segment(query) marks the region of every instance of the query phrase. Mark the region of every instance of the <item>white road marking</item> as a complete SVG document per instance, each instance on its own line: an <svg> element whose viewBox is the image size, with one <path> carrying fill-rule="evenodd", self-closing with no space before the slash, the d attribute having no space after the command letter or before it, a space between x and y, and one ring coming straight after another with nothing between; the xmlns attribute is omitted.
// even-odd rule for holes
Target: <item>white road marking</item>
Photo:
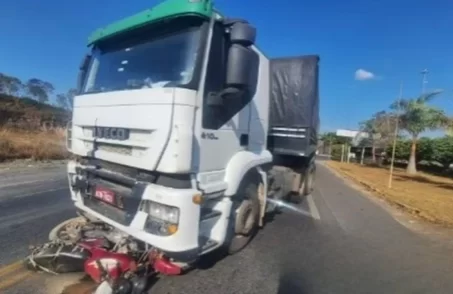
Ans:
<svg viewBox="0 0 453 294"><path fill-rule="evenodd" d="M9 199L15 199L27 197L35 195L40 194L51 192L53 192L61 190L67 190L70 188L67 186L63 187L62 187L51 189L35 192L27 194L21 194L13 196L10 196Z"/></svg>
<svg viewBox="0 0 453 294"><path fill-rule="evenodd" d="M312 194L310 194L306 197L309 209L311 215L314 219L319 220L321 219L319 212L313 199Z"/></svg>
<svg viewBox="0 0 453 294"><path fill-rule="evenodd" d="M53 178L49 179L43 179L28 181L19 182L6 184L2 184L0 185L0 189L5 188L10 188L16 186L31 184L35 183L46 182L51 182L58 181L64 179L64 178Z"/></svg>

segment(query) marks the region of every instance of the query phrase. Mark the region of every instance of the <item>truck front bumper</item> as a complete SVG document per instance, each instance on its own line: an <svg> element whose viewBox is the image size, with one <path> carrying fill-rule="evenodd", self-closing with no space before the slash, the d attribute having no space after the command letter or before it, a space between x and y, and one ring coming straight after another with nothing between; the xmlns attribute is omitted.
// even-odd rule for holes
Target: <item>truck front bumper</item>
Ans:
<svg viewBox="0 0 453 294"><path fill-rule="evenodd" d="M80 166L75 162L68 162L68 178L70 185L71 197L76 208L114 227L119 230L160 250L175 261L184 262L192 262L200 255L199 237L200 205L193 203L193 197L201 193L195 189L175 189L138 181L129 189L120 190L116 189L115 192L121 193L124 205L121 209L104 203L94 198L89 189L93 181L80 175ZM145 201L150 201L178 208L179 212L179 221L177 225L177 230L173 234L164 236L151 233L149 229L150 214L142 208Z"/></svg>

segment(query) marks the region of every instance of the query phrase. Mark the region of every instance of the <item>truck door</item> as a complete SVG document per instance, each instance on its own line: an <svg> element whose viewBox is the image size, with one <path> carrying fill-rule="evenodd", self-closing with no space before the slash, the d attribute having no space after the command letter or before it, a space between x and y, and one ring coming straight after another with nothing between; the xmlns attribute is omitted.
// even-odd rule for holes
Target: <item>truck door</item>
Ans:
<svg viewBox="0 0 453 294"><path fill-rule="evenodd" d="M226 70L226 61L228 50L228 40L223 27L219 24L215 24L213 33L206 75L202 106L199 110L199 119L197 125L198 147L199 151L198 172L220 171L224 170L231 157L239 151L247 148L248 144L250 113L250 107L249 103L252 97L245 97L229 99L223 99L223 102L218 105L210 105L209 100L216 96L224 89L224 85ZM196 161L197 156L194 156L194 161Z"/></svg>

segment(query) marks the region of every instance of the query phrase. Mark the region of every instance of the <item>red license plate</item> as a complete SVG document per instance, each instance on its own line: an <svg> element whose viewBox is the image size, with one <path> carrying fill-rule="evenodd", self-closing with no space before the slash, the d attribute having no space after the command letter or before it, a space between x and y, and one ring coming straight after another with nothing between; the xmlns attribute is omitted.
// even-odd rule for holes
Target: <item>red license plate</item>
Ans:
<svg viewBox="0 0 453 294"><path fill-rule="evenodd" d="M95 193L94 196L98 199L102 200L102 201L112 205L116 205L115 198L115 193L112 191L102 187L97 186L95 189Z"/></svg>

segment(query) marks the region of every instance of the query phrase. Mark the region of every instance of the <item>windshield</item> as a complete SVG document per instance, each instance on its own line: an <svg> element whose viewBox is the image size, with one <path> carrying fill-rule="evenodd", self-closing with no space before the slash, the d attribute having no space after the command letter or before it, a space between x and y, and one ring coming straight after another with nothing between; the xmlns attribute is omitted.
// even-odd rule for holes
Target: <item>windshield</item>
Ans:
<svg viewBox="0 0 453 294"><path fill-rule="evenodd" d="M91 63L84 89L84 93L93 93L111 91L184 85L189 83L192 78L196 62L198 49L200 45L200 27L193 27L183 30L162 34L156 37L148 38L143 38L143 35L149 36L149 32L118 42L112 42L96 47L93 51L93 59Z"/></svg>

